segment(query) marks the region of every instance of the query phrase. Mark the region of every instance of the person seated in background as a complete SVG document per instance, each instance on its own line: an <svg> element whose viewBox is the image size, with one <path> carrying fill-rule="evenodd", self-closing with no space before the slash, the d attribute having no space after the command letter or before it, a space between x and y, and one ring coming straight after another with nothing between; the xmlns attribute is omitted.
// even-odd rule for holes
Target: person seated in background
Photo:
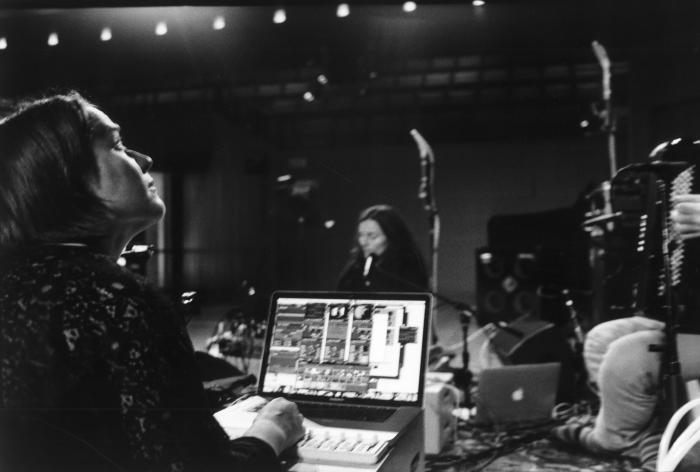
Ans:
<svg viewBox="0 0 700 472"><path fill-rule="evenodd" d="M278 454L303 436L302 418L295 404L279 398L266 405L244 437L231 441L212 416L195 363L194 352L179 310L141 277L119 266L116 260L132 237L164 216L165 207L148 172L152 158L123 146L119 127L107 115L76 92L25 102L0 123L0 469L11 471L191 471L280 470Z"/></svg>
<svg viewBox="0 0 700 472"><path fill-rule="evenodd" d="M395 209L388 205L375 205L363 210L358 217L356 239L350 253L350 259L342 271L337 286L338 290L347 291L419 292L428 290L428 277L425 263L411 233L403 219Z"/></svg>
<svg viewBox="0 0 700 472"><path fill-rule="evenodd" d="M665 322L642 316L633 316L600 323L587 333L584 346L584 358L589 377L597 391L600 401L600 408L593 424L575 422L555 428L552 432L554 438L563 443L579 446L590 452L597 454L623 453L638 457L644 470L655 471L660 436L666 424L661 424L657 409L660 375L661 353L650 351L650 345L662 346L665 341ZM674 198L674 208L670 216L675 229L683 240L700 237L700 194L686 194ZM678 337L678 352L684 377L700 376L700 358L692 358L697 349L690 345L693 341ZM699 317L700 313L694 313L689 316Z"/></svg>

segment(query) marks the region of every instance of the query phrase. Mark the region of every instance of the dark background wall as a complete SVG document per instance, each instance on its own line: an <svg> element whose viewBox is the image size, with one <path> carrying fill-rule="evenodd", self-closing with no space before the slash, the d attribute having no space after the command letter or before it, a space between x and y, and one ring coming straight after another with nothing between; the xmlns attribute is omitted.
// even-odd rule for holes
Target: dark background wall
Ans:
<svg viewBox="0 0 700 472"><path fill-rule="evenodd" d="M181 176L183 273L182 288L198 290L210 298L227 302L243 295L240 289L245 281L257 287L261 295L279 288L314 289L333 289L352 242L357 214L363 208L374 203L390 203L400 210L414 232L427 260L429 256L428 220L417 194L420 173L417 149L407 133L405 146L361 146L337 148L314 148L301 151L280 150L260 141L212 111L212 138L210 155L191 154L192 159L199 162ZM436 159L436 196L442 222L439 261L440 291L447 296L474 303L476 284L475 250L487 244L487 221L494 215L531 213L572 206L589 187L606 179L608 166L604 136L596 135L566 138L536 139L518 138L460 143L434 143ZM309 195L293 196L295 184L308 181L313 184ZM277 184L276 177L289 173L293 180L287 185ZM516 245L522 238L516 232L511 238ZM166 218L173 218L176 208Z"/></svg>
<svg viewBox="0 0 700 472"><path fill-rule="evenodd" d="M573 205L587 185L605 179L607 165L604 144L600 138L543 140L517 139L471 143L443 143L435 147L436 161L436 197L442 222L439 277L441 291L452 297L473 299L475 283L474 255L476 248L487 244L486 223L492 215L535 212ZM377 203L389 203L400 209L414 231L427 259L429 252L428 218L417 195L420 174L417 150L407 135L407 145L403 147L376 147L314 150L303 154L309 161L307 173L315 176L320 186L312 204L316 217L312 224L302 229L309 234L309 239L301 247L311 268L306 284L314 287L328 289L333 287L342 265L345 261L355 229L356 216L362 208ZM337 223L332 229L325 229L321 223L330 218ZM281 283L293 285L296 276ZM293 226L288 229L290 236L296 230ZM514 242L520 237L513 233Z"/></svg>

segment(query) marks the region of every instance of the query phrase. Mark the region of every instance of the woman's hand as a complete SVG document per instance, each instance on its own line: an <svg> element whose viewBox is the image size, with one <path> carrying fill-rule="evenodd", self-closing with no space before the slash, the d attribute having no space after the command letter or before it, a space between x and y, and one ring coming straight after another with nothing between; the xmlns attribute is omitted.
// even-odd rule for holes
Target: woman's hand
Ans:
<svg viewBox="0 0 700 472"><path fill-rule="evenodd" d="M244 435L249 436L256 437L270 444L278 455L283 451L297 442L304 434L303 421L303 417L294 403L282 398L275 398L262 408L252 425Z"/></svg>
<svg viewBox="0 0 700 472"><path fill-rule="evenodd" d="M670 216L674 229L683 240L700 237L700 194L685 194L674 197L672 201L673 207Z"/></svg>

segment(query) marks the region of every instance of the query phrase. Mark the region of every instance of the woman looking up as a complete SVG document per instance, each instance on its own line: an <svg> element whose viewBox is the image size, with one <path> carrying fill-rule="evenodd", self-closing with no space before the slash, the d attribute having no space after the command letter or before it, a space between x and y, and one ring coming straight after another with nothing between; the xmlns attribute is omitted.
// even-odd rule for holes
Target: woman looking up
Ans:
<svg viewBox="0 0 700 472"><path fill-rule="evenodd" d="M279 470L278 454L302 436L302 418L294 404L280 398L269 403L244 437L231 442L213 418L202 387L184 322L175 306L141 278L116 264L117 257L136 234L160 219L166 210L149 173L152 158L124 146L119 126L95 106L75 92L28 102L0 122L0 423L0 469L15 471L190 471Z"/></svg>

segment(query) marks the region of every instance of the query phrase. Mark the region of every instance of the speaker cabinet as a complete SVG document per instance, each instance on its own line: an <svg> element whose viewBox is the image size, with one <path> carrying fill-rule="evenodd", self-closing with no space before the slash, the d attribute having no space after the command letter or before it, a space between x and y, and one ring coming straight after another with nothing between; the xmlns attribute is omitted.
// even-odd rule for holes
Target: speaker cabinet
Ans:
<svg viewBox="0 0 700 472"><path fill-rule="evenodd" d="M477 320L480 325L502 321L509 322L523 316L538 316L540 311L540 304L537 290L540 283L540 274L537 254L533 252L500 248L480 248L476 250Z"/></svg>

